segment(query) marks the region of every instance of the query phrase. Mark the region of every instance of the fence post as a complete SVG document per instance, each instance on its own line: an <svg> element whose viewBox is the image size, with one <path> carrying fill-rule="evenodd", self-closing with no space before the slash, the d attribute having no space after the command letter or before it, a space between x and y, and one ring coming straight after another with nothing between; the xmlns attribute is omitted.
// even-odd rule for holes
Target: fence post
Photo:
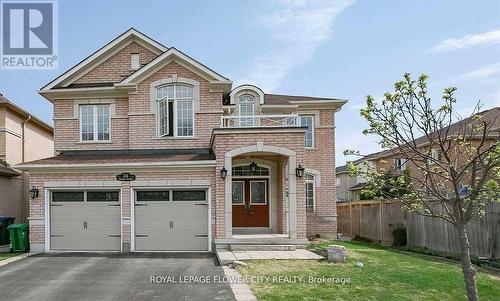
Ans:
<svg viewBox="0 0 500 301"><path fill-rule="evenodd" d="M379 201L379 240L381 243L383 239L382 228L382 205L383 207L382 201Z"/></svg>
<svg viewBox="0 0 500 301"><path fill-rule="evenodd" d="M350 201L349 206L349 214L350 230L350 235L352 239L353 236L353 231L352 214L352 201Z"/></svg>
<svg viewBox="0 0 500 301"><path fill-rule="evenodd" d="M362 237L362 204L360 204L358 205L359 217L359 233L358 235Z"/></svg>

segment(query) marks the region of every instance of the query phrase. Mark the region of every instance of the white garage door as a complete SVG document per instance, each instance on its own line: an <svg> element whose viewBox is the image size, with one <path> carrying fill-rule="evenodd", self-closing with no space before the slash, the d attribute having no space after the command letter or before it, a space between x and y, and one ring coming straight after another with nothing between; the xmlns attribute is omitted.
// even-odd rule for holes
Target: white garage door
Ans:
<svg viewBox="0 0 500 301"><path fill-rule="evenodd" d="M92 251L119 251L121 242L120 211L120 206L119 191L113 191L53 191L51 195L50 212L51 225L50 229L51 233L51 250Z"/></svg>
<svg viewBox="0 0 500 301"><path fill-rule="evenodd" d="M135 204L135 251L208 251L208 209L207 194L206 190L159 190L157 191L136 191Z"/></svg>

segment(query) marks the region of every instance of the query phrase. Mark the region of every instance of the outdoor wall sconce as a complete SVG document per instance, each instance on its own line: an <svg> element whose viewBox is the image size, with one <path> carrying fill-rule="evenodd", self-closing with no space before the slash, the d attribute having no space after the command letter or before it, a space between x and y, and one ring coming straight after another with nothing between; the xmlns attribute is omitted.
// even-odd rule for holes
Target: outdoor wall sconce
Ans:
<svg viewBox="0 0 500 301"><path fill-rule="evenodd" d="M38 197L39 193L39 189L34 186L29 190L29 192L30 196L32 200L33 200Z"/></svg>
<svg viewBox="0 0 500 301"><path fill-rule="evenodd" d="M252 174L256 172L257 166L258 165L254 162L252 162L249 167L250 167L250 171Z"/></svg>
<svg viewBox="0 0 500 301"><path fill-rule="evenodd" d="M227 169L224 167L223 166L220 170L220 174L222 179L224 180L226 178L227 174Z"/></svg>
<svg viewBox="0 0 500 301"><path fill-rule="evenodd" d="M299 164L296 169L296 177L299 178L299 179L303 177L305 169L304 168L301 164Z"/></svg>

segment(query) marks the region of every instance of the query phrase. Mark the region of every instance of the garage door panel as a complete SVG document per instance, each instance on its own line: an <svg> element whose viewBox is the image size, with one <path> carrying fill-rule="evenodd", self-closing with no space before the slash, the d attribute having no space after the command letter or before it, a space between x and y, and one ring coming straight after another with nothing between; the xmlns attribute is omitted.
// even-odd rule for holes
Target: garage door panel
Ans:
<svg viewBox="0 0 500 301"><path fill-rule="evenodd" d="M208 238L204 237L200 238L195 238L189 237L183 238L161 237L136 237L136 244L141 247L138 251L207 251Z"/></svg>
<svg viewBox="0 0 500 301"><path fill-rule="evenodd" d="M58 251L119 251L121 247L121 210L120 203L115 201L111 202L101 201L97 202L77 201L71 202L52 202L50 207L51 231L51 249ZM64 191L58 191L58 198L61 198Z"/></svg>
<svg viewBox="0 0 500 301"><path fill-rule="evenodd" d="M53 250L68 251L113 251L120 250L120 245L121 241L120 237L99 236L90 236L82 235L78 236L72 235L66 235L62 237L51 237L52 247ZM99 249L96 249L95 245L99 245Z"/></svg>
<svg viewBox="0 0 500 301"><path fill-rule="evenodd" d="M206 251L208 248L208 207L206 201L184 201L168 200L141 202L140 197L135 207L135 230L136 236L135 241L136 251ZM186 190L184 197L194 196Z"/></svg>

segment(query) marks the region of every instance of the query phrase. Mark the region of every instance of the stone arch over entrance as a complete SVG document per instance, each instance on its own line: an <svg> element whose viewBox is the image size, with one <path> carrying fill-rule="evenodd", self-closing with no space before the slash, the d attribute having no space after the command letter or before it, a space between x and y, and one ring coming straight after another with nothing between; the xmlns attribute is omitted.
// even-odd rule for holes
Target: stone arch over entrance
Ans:
<svg viewBox="0 0 500 301"><path fill-rule="evenodd" d="M225 153L224 162L225 168L229 171L225 181L225 226L226 238L232 238L232 175L233 157L253 153L270 153L284 156L288 158L288 204L286 230L289 238L297 238L297 200L296 181L295 170L297 163L297 157L296 152L287 148L269 145L266 145L262 142L257 142L257 144L242 147L231 150Z"/></svg>

